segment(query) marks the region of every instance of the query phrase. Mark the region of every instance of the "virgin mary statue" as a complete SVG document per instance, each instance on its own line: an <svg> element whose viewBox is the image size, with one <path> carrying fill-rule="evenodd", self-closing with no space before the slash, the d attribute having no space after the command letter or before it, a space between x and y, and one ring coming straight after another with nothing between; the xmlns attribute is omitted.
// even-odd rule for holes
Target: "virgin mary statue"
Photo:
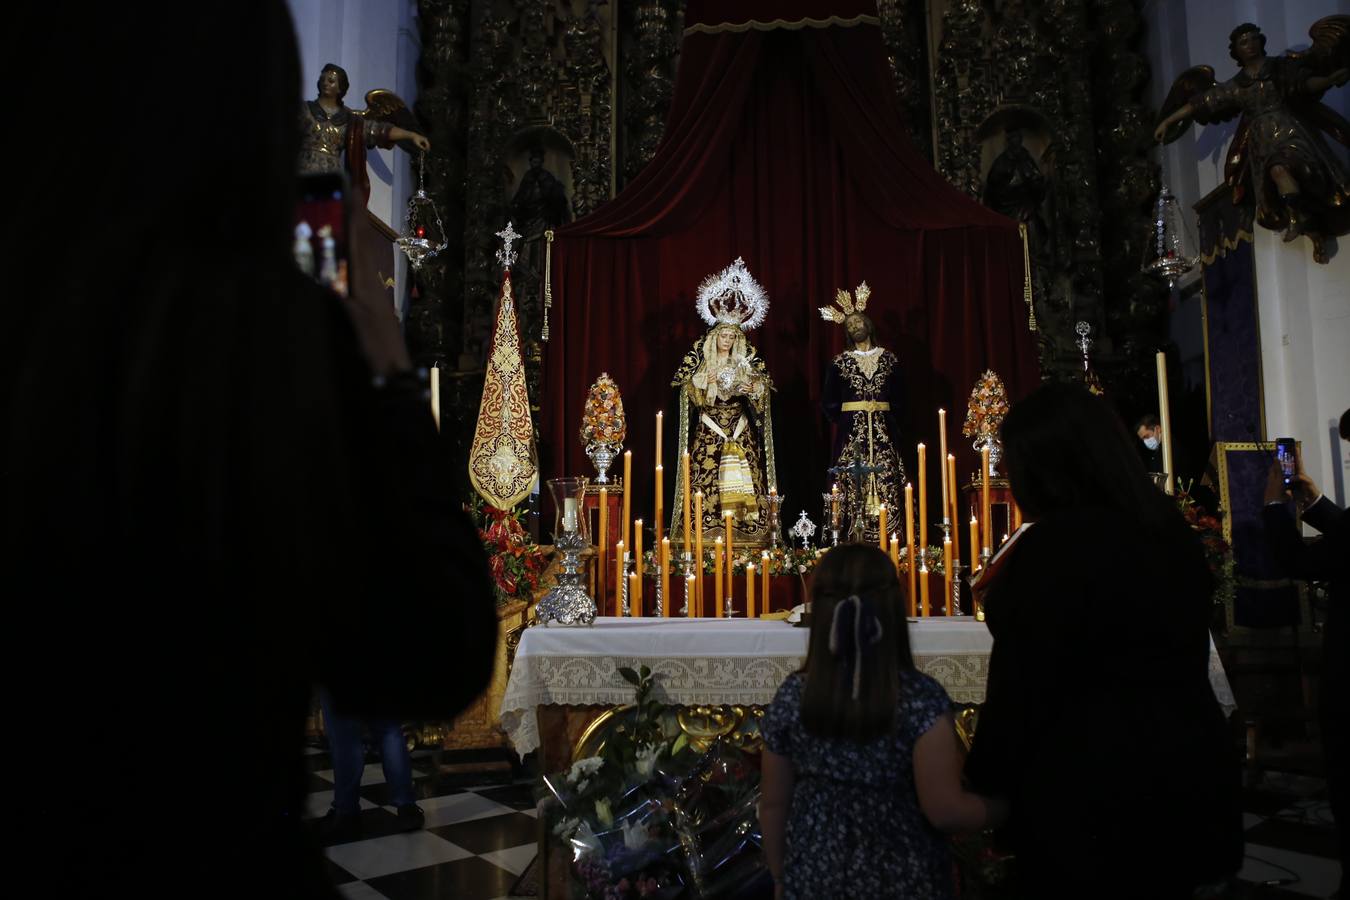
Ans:
<svg viewBox="0 0 1350 900"><path fill-rule="evenodd" d="M671 385L679 390L679 447L690 453L691 491L703 491L703 529L708 540L725 533L725 513L732 513L733 542L738 546L763 546L767 541L769 526L768 490L776 485L770 397L773 386L766 366L745 334L764 322L769 300L739 257L731 266L703 281L698 292L697 309L710 328L687 353ZM670 530L671 538L682 537L682 485L677 478Z"/></svg>

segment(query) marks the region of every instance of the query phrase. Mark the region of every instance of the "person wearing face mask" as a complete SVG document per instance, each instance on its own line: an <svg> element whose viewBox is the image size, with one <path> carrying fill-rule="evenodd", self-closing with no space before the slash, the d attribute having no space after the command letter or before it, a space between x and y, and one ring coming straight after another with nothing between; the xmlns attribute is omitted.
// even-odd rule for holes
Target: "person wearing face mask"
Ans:
<svg viewBox="0 0 1350 900"><path fill-rule="evenodd" d="M1161 444L1162 436L1162 426L1158 416L1154 414L1149 414L1144 416L1136 423L1135 432L1140 441L1139 450L1147 471L1151 473L1164 472L1163 456Z"/></svg>

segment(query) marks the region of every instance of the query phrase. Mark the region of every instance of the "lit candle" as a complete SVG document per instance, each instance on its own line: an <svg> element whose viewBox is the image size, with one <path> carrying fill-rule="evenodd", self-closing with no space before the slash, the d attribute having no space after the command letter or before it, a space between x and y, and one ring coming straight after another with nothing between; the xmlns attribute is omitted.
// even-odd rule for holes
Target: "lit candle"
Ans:
<svg viewBox="0 0 1350 900"><path fill-rule="evenodd" d="M715 595L714 617L722 617L724 606L723 559L723 539L719 536L715 539L714 556L714 573Z"/></svg>
<svg viewBox="0 0 1350 900"><path fill-rule="evenodd" d="M663 616L670 617L672 613L673 601L670 591L670 544L669 537L664 537L660 545L660 567L661 595L664 605L664 609L660 611Z"/></svg>
<svg viewBox="0 0 1350 900"><path fill-rule="evenodd" d="M832 485L831 494L831 528L838 531L840 520L840 497L837 483Z"/></svg>
<svg viewBox="0 0 1350 900"><path fill-rule="evenodd" d="M579 505L577 500L573 498L564 498L563 531L570 533L578 530L578 511Z"/></svg>
<svg viewBox="0 0 1350 900"><path fill-rule="evenodd" d="M663 467L659 462L655 467L654 542L654 549L659 549L662 538L663 503Z"/></svg>
<svg viewBox="0 0 1350 900"><path fill-rule="evenodd" d="M879 508L879 548L884 552L886 549L887 533L887 510L886 506L883 502Z"/></svg>
<svg viewBox="0 0 1350 900"><path fill-rule="evenodd" d="M634 539L634 573L637 577L637 588L635 593L630 591L630 604L635 616L643 616L642 595L642 580L644 573L643 544L643 520L637 519L633 523Z"/></svg>
<svg viewBox="0 0 1350 900"><path fill-rule="evenodd" d="M986 444L981 451L982 499L981 511L983 522L983 533L982 552L992 550L992 524L990 490L991 486L990 457L990 449Z"/></svg>
<svg viewBox="0 0 1350 900"><path fill-rule="evenodd" d="M1022 526L1022 514L1019 505L1013 500L1013 513L1014 519L1013 524L1014 532Z"/></svg>
<svg viewBox="0 0 1350 900"><path fill-rule="evenodd" d="M734 572L733 535L733 515L732 511L725 511L724 516L724 526L726 561L726 577L727 581L726 594L727 601L734 604L734 585L733 576Z"/></svg>
<svg viewBox="0 0 1350 900"><path fill-rule="evenodd" d="M686 601L685 606L687 618L697 617L699 613L697 609L697 582L693 574L687 574L685 582L685 595Z"/></svg>
<svg viewBox="0 0 1350 900"><path fill-rule="evenodd" d="M915 545L912 525L913 521L913 483L907 482L905 486L905 511L906 519L904 527L907 548L909 608L912 616L916 613L917 593L917 577L915 559Z"/></svg>
<svg viewBox="0 0 1350 900"><path fill-rule="evenodd" d="M603 606L603 600L607 595L607 583L608 569L607 565L608 549L607 487L602 485L599 491L599 535L597 561L598 583L597 595Z"/></svg>
<svg viewBox="0 0 1350 900"><path fill-rule="evenodd" d="M949 452L946 456L946 477L952 486L952 523L952 534L957 537L952 542L952 565L961 565L961 535L960 528L961 524L960 501L957 497L956 488L956 456Z"/></svg>
<svg viewBox="0 0 1350 900"><path fill-rule="evenodd" d="M939 409L940 451L940 463L945 466L948 455L946 420L945 409ZM950 523L950 490L945 470L940 473L942 480L942 513L944 523Z"/></svg>
<svg viewBox="0 0 1350 900"><path fill-rule="evenodd" d="M952 599L953 571L953 543L950 538L944 538L944 599L943 606L947 616L953 616Z"/></svg>
<svg viewBox="0 0 1350 900"><path fill-rule="evenodd" d="M746 570L746 614L748 619L755 618L755 567L754 563L747 563Z"/></svg>
<svg viewBox="0 0 1350 900"><path fill-rule="evenodd" d="M682 501L683 523L683 550L686 555L690 554L692 545L691 520L691 505L692 501L690 489L691 485L690 458L689 454L686 450L682 455Z"/></svg>
<svg viewBox="0 0 1350 900"><path fill-rule="evenodd" d="M703 600L704 565L703 534L703 505L704 493L700 490L695 493L695 510L694 514L696 523L694 555L696 580L696 591L698 615L703 616L705 612Z"/></svg>
<svg viewBox="0 0 1350 900"><path fill-rule="evenodd" d="M770 612L770 584L769 580L770 572L770 552L766 550L762 552L761 577L761 591L763 599L762 606L764 612Z"/></svg>
<svg viewBox="0 0 1350 900"><path fill-rule="evenodd" d="M899 540L897 535L893 533L890 536L889 553L898 578L900 574L899 557Z"/></svg>
<svg viewBox="0 0 1350 900"><path fill-rule="evenodd" d="M640 608L633 599L636 595L639 589L640 581L638 574L635 572L629 574L629 583L630 615L641 616Z"/></svg>
<svg viewBox="0 0 1350 900"><path fill-rule="evenodd" d="M970 571L973 573L980 568L979 535L979 528L977 519L973 513L972 514L969 525L969 535L971 551Z"/></svg>
<svg viewBox="0 0 1350 900"><path fill-rule="evenodd" d="M614 615L617 617L622 615L622 593L624 582L625 543L621 540L615 544L615 581Z"/></svg>
<svg viewBox="0 0 1350 900"><path fill-rule="evenodd" d="M659 411L656 414L655 454L655 482L654 549L659 550L663 529L663 439L662 435L663 427L663 412Z"/></svg>
<svg viewBox="0 0 1350 900"><path fill-rule="evenodd" d="M622 523L622 541L625 546L632 546L630 533L631 511L631 496L632 486L631 481L632 459L632 451L625 451L624 458Z"/></svg>
<svg viewBox="0 0 1350 900"><path fill-rule="evenodd" d="M1165 352L1158 351L1155 358L1157 371L1159 420L1162 432L1160 440L1164 473L1166 473L1165 490L1169 495L1173 493L1172 450L1166 358Z"/></svg>
<svg viewBox="0 0 1350 900"><path fill-rule="evenodd" d="M439 367L433 365L429 372L429 378L431 410L437 431L440 431L440 396Z"/></svg>
<svg viewBox="0 0 1350 900"><path fill-rule="evenodd" d="M932 609L930 601L929 574L926 564L926 555L921 547L920 552L923 561L920 567L918 576L920 584L920 615L925 616L932 616Z"/></svg>
<svg viewBox="0 0 1350 900"><path fill-rule="evenodd" d="M919 536L918 542L921 552L928 546L927 529L926 480L926 446L922 443L918 443L918 506L919 516L918 520Z"/></svg>

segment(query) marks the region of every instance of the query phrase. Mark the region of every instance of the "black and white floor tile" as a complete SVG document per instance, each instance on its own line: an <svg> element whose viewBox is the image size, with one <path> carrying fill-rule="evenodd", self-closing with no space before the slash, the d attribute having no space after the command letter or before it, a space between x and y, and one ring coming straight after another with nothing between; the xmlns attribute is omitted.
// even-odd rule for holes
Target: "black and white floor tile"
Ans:
<svg viewBox="0 0 1350 900"><path fill-rule="evenodd" d="M415 789L426 818L423 830L400 834L378 761L366 766L362 781L361 835L358 839L325 847L328 870L345 900L506 900L536 855L538 831L532 775L512 779L494 774L480 777L441 773L431 757L414 758ZM1331 898L1340 882L1340 866L1335 857L1335 836L1323 780L1294 773L1266 772L1244 793L1246 856L1241 874L1243 898ZM308 812L313 818L324 815L332 798L331 770L326 752L311 749Z"/></svg>
<svg viewBox="0 0 1350 900"><path fill-rule="evenodd" d="M388 805L388 792L378 760L367 765L362 777L360 838L326 845L327 868L340 894L348 900L494 900L506 898L535 856L539 834L531 778L510 779L492 773L475 782L472 776L441 774L431 757L414 757L414 787L425 816L424 828L413 833L398 833L394 808ZM325 814L332 799L332 772L325 752L311 749L309 757L311 775L307 814L316 818Z"/></svg>

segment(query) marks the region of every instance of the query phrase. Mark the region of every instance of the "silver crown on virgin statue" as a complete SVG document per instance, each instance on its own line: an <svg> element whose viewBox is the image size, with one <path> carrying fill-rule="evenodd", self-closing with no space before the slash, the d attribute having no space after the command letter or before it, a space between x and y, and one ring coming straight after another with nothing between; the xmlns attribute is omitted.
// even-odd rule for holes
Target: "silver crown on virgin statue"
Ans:
<svg viewBox="0 0 1350 900"><path fill-rule="evenodd" d="M706 277L699 287L696 306L701 317L710 327L720 324L733 324L744 330L754 329L763 323L769 306L769 300L762 287L748 271L742 258L738 257L732 264L718 273Z"/></svg>

